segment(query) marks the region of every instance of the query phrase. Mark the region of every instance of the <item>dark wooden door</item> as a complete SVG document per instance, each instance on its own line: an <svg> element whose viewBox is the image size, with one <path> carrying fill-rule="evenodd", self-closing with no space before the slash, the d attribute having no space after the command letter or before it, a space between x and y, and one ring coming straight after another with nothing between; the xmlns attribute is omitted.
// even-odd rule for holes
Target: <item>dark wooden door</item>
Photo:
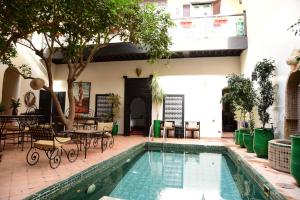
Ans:
<svg viewBox="0 0 300 200"><path fill-rule="evenodd" d="M231 105L228 103L223 103L222 114L222 131L225 132L234 132L237 128L237 122L234 118L234 113L232 112ZM226 88L222 90L222 96L227 93L230 91L228 90L230 89Z"/></svg>
<svg viewBox="0 0 300 200"><path fill-rule="evenodd" d="M130 134L130 107L132 100L139 97L140 98L144 101L146 110L145 121L145 131L144 135L147 136L148 134L149 129L151 125L152 117L151 115L152 111L152 95L151 86L152 75L148 78L128 78L126 75L124 78L125 83L124 100L124 135L129 136Z"/></svg>
<svg viewBox="0 0 300 200"><path fill-rule="evenodd" d="M39 105L39 113L45 116L44 121L44 123L48 123L52 122L56 120L57 112L55 107L52 101L51 96L49 92L44 90L40 90ZM63 111L65 110L65 104L66 92L56 92L59 102ZM58 129L62 129L64 128L60 128Z"/></svg>

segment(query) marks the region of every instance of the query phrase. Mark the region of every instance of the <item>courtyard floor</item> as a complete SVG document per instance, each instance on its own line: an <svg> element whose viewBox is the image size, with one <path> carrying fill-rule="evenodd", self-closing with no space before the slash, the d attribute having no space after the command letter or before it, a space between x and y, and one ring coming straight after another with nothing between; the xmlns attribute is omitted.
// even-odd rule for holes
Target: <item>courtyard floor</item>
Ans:
<svg viewBox="0 0 300 200"><path fill-rule="evenodd" d="M115 139L115 144L112 149L108 149L101 154L100 147L88 149L87 158L84 160L84 151L81 151L79 156L75 162L73 163L68 162L65 156L62 157L62 161L60 165L57 169L51 169L45 155L41 154L39 163L33 166L29 166L26 161L26 155L30 145L26 143L24 151L21 151L21 148L14 145L7 145L4 151L0 153L2 156L0 164L0 200L14 200L23 199L49 186L65 179L104 160L108 159L136 145L147 141L148 137L136 136L131 136L127 137L121 136L117 136ZM167 143L190 144L217 145L222 145L227 146L237 153L267 180L281 193L289 200L293 200L300 199L300 188L296 186L296 183L290 174L280 172L270 168L266 159L259 159L253 154L246 153L246 149L243 149L234 144L232 138L201 138L201 140L197 139L182 139L168 138ZM161 142L162 138L155 138L153 142Z"/></svg>

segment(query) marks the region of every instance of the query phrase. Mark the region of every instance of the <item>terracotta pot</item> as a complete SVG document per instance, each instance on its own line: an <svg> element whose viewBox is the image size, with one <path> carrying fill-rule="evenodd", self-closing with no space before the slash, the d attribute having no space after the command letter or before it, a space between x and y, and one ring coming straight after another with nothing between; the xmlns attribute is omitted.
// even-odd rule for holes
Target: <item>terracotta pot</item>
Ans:
<svg viewBox="0 0 300 200"><path fill-rule="evenodd" d="M16 108L12 109L12 115L18 115L18 110L19 109Z"/></svg>

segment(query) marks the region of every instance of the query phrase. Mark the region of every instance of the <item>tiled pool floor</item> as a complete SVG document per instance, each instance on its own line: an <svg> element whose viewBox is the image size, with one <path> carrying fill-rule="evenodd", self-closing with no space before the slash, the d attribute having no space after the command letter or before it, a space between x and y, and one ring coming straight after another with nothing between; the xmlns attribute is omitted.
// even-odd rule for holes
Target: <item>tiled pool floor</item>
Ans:
<svg viewBox="0 0 300 200"><path fill-rule="evenodd" d="M12 200L23 199L30 195L35 193L57 182L65 179L85 169L122 152L136 145L147 141L148 138L140 136L128 136L130 137L117 136L115 142L115 146L111 149L107 150L102 154L99 147L89 149L85 160L83 150L76 161L77 162L71 163L68 162L65 156L62 157L62 162L58 168L54 170L50 168L45 155L41 154L39 163L34 166L29 166L26 161L26 154L28 150L28 144L26 144L26 148L22 151L14 145L7 145L2 153L2 160L0 164L0 200ZM246 153L246 149L242 149L235 145L230 138L221 139L217 138L185 139L168 138L167 143L190 144L221 145L227 146L240 155L271 183L283 194L289 199L300 199L300 188L297 187L295 182L289 174L279 172L270 168L267 160L258 158L253 154ZM155 138L153 142L161 142L162 138Z"/></svg>

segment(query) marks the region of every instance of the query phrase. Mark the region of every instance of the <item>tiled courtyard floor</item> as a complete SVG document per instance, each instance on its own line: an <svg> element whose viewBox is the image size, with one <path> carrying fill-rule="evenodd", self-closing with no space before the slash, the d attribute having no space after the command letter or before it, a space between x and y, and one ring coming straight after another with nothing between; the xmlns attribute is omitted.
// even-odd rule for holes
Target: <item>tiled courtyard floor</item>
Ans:
<svg viewBox="0 0 300 200"><path fill-rule="evenodd" d="M62 162L57 169L51 169L45 155L42 153L38 164L33 166L29 166L26 161L26 154L28 150L28 143L24 151L13 145L7 145L5 149L2 153L2 160L0 164L0 200L12 200L23 199L30 195L35 193L57 182L65 179L85 169L124 151L136 145L147 141L148 138L140 136L133 136L127 137L119 136L115 138L115 143L114 147L101 153L100 148L90 148L87 153L87 158L84 160L84 153L82 150L77 160L73 163L68 162L65 156L62 157ZM270 168L266 159L262 159L256 158L255 154L246 153L246 150L234 145L232 139L228 138L220 139L211 138L191 139L182 139L168 138L167 143L176 143L215 145L224 145L229 147L240 155L248 162L271 183L275 186L274 187L287 197L287 199L300 199L300 191L291 175L289 174L279 172ZM162 138L155 138L153 142L161 142Z"/></svg>

